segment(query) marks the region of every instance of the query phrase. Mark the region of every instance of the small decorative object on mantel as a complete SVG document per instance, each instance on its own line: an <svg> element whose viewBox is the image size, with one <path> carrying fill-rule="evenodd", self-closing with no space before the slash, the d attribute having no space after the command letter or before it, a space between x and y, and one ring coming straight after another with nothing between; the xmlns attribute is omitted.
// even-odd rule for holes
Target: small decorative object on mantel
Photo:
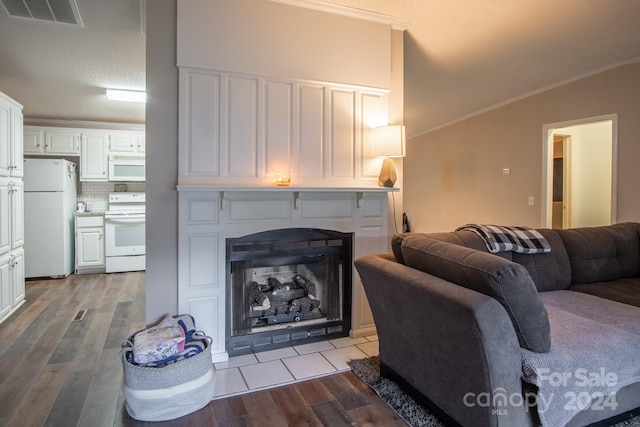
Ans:
<svg viewBox="0 0 640 427"><path fill-rule="evenodd" d="M375 129L375 147L374 152L376 157L380 158L384 158L378 181L379 187L393 187L397 178L395 168L391 158L405 156L405 128L401 125L389 125L387 126L379 127Z"/></svg>
<svg viewBox="0 0 640 427"><path fill-rule="evenodd" d="M276 179L275 184L278 186L289 186L291 181L291 179L290 175L286 174L287 175L280 175L280 174L276 176Z"/></svg>

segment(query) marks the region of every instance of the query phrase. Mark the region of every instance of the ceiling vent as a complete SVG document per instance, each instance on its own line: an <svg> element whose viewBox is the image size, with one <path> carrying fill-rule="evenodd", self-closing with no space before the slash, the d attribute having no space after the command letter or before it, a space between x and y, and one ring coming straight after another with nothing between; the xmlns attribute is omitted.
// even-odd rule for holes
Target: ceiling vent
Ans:
<svg viewBox="0 0 640 427"><path fill-rule="evenodd" d="M76 0L0 0L0 7L7 16L26 19L44 20L45 21L83 26L81 18L77 7Z"/></svg>

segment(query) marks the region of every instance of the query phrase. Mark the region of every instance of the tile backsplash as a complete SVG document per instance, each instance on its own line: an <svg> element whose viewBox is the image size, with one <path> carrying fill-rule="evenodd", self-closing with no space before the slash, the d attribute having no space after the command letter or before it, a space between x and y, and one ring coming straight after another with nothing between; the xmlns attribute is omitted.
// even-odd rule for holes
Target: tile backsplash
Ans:
<svg viewBox="0 0 640 427"><path fill-rule="evenodd" d="M108 210L108 197L109 193L114 192L114 184L123 184L120 182L89 182L85 181L80 183L79 182L77 201L87 203L87 211L97 211L99 212ZM145 182L124 182L127 186L127 192L145 192Z"/></svg>

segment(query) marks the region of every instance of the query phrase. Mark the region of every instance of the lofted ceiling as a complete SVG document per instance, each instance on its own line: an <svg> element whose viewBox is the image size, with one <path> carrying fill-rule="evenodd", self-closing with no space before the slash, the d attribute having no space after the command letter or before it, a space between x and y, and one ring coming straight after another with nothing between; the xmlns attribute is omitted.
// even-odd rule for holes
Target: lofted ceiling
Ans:
<svg viewBox="0 0 640 427"><path fill-rule="evenodd" d="M640 0L331 0L326 3L388 15L408 24L405 36L405 121L410 137L529 94L621 64L640 60ZM24 104L26 118L144 123L144 105L107 101L104 92L105 88L145 89L145 36L140 30L140 0L76 0L84 27L12 18L0 14L0 89Z"/></svg>

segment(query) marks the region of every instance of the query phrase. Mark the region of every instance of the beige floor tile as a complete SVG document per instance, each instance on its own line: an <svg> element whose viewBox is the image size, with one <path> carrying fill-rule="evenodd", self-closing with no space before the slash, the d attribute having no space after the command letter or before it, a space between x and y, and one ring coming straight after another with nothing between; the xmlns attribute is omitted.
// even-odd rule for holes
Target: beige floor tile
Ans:
<svg viewBox="0 0 640 427"><path fill-rule="evenodd" d="M244 366L239 368L249 388L253 390L293 381L295 380L294 378L285 366L280 360L276 360L267 362Z"/></svg>
<svg viewBox="0 0 640 427"><path fill-rule="evenodd" d="M291 347L286 347L284 348L261 352L255 354L259 362L266 362L280 359L288 357L293 357L299 354Z"/></svg>
<svg viewBox="0 0 640 427"><path fill-rule="evenodd" d="M216 363L215 362L214 366L216 370L221 370L236 367L252 364L258 363L258 360L254 354L249 354L247 355L237 356L229 358L229 361Z"/></svg>
<svg viewBox="0 0 640 427"><path fill-rule="evenodd" d="M238 368L223 369L225 370L216 371L216 380L214 396L217 397L248 391L248 387L243 378Z"/></svg>
<svg viewBox="0 0 640 427"><path fill-rule="evenodd" d="M368 355L354 346L350 346L322 352L320 353L339 371L349 370L349 366L347 364L348 361L352 359L357 359L366 358Z"/></svg>
<svg viewBox="0 0 640 427"><path fill-rule="evenodd" d="M357 338L346 337L342 338L337 338L339 339L330 340L330 343L336 347L337 348L351 346L358 344L364 343L369 341L365 338L363 337Z"/></svg>
<svg viewBox="0 0 640 427"><path fill-rule="evenodd" d="M296 346L294 348L300 355L314 353L322 351L330 350L336 348L328 341L321 341L319 342L313 343Z"/></svg>
<svg viewBox="0 0 640 427"><path fill-rule="evenodd" d="M304 355L283 359L282 361L293 375L297 379L310 378L328 374L336 371L336 368L330 363L319 353L314 353L310 354Z"/></svg>
<svg viewBox="0 0 640 427"><path fill-rule="evenodd" d="M369 342L361 344L356 345L356 347L365 353L369 356L375 356L379 354L379 343L376 341L371 341L373 342Z"/></svg>

